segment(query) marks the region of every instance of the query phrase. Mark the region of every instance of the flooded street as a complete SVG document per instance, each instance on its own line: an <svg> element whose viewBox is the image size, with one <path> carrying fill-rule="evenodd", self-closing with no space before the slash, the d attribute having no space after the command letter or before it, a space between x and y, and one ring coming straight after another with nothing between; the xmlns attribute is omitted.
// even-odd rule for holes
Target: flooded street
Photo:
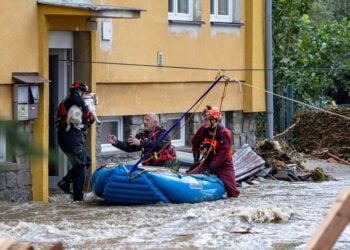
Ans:
<svg viewBox="0 0 350 250"><path fill-rule="evenodd" d="M60 240L66 249L302 249L321 222L341 191L350 186L350 166L341 164L328 163L319 160L307 162L311 166L321 163L326 172L338 180L317 183L309 182L290 182L262 179L260 184L241 188L241 196L237 199L233 198L216 201L193 204L162 204L142 206L108 206L95 199L83 204L72 203L68 195L58 194L50 197L50 203L31 202L20 204L13 204L0 202L0 238L11 238L23 242L29 242L37 249L46 249ZM350 226L346 226L333 249L350 249Z"/></svg>

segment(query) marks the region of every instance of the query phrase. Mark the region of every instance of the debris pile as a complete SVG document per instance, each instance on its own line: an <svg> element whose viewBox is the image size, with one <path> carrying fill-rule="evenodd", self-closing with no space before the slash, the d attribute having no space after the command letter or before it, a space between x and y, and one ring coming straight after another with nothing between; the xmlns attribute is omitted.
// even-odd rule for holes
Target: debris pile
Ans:
<svg viewBox="0 0 350 250"><path fill-rule="evenodd" d="M310 170L306 169L304 165L302 165L303 160L303 156L294 150L291 150L286 143L273 140L265 140L257 144L254 150L257 154L261 156L265 161L266 168L272 169L267 177L280 180L293 181L322 181L328 179L321 167L316 168L318 169ZM283 147L280 145L283 144Z"/></svg>
<svg viewBox="0 0 350 250"><path fill-rule="evenodd" d="M320 158L328 159L332 157L339 161L350 161L350 108L335 108L337 109L326 110L329 112L321 111L303 111L296 115L295 119L300 119L293 129L292 138L293 136L293 145L298 152L303 152L310 155L314 155Z"/></svg>

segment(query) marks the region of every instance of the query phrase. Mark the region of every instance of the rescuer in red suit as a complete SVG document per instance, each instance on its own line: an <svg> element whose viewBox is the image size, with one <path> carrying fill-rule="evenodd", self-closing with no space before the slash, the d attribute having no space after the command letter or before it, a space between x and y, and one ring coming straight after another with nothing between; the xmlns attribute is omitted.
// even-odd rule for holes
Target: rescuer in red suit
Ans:
<svg viewBox="0 0 350 250"><path fill-rule="evenodd" d="M202 114L204 121L200 128L196 132L192 139L192 150L194 158L194 166L187 172L190 174L207 174L205 175L213 174L217 175L224 183L226 192L228 197L238 197L240 192L237 188L232 158L232 148L233 140L231 131L220 124L221 116L220 110L216 107L207 106L207 107ZM202 159L199 158L202 154Z"/></svg>

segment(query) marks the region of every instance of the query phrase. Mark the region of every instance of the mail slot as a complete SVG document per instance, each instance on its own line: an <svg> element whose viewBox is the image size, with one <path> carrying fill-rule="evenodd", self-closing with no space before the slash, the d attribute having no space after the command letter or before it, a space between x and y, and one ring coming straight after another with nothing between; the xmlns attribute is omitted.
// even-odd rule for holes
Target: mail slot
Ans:
<svg viewBox="0 0 350 250"><path fill-rule="evenodd" d="M38 118L38 114L39 92L39 86L36 84L14 84L14 119L17 120L29 120Z"/></svg>

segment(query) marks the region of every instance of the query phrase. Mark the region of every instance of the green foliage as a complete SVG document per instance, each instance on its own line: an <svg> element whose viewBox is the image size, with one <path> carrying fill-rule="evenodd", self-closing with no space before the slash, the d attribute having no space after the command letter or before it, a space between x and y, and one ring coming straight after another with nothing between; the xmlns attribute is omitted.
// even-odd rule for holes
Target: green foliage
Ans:
<svg viewBox="0 0 350 250"><path fill-rule="evenodd" d="M314 2L311 14L310 15L313 22L321 22L325 20L334 20L340 22L341 22L344 17L345 17L350 20L350 2L347 0L319 0L315 2Z"/></svg>
<svg viewBox="0 0 350 250"><path fill-rule="evenodd" d="M339 21L332 19L319 20L316 22L312 22L309 17L309 13L313 13L315 6L319 8L327 9L327 6L321 6L321 0L312 0L308 1L298 0L279 0L273 2L273 41L274 81L277 86L282 85L293 84L295 91L295 99L311 104L317 103L320 97L325 95L326 91L334 91L336 86L344 89L350 92L350 67L350 53L349 49L350 45L350 23L348 19L344 18Z"/></svg>

